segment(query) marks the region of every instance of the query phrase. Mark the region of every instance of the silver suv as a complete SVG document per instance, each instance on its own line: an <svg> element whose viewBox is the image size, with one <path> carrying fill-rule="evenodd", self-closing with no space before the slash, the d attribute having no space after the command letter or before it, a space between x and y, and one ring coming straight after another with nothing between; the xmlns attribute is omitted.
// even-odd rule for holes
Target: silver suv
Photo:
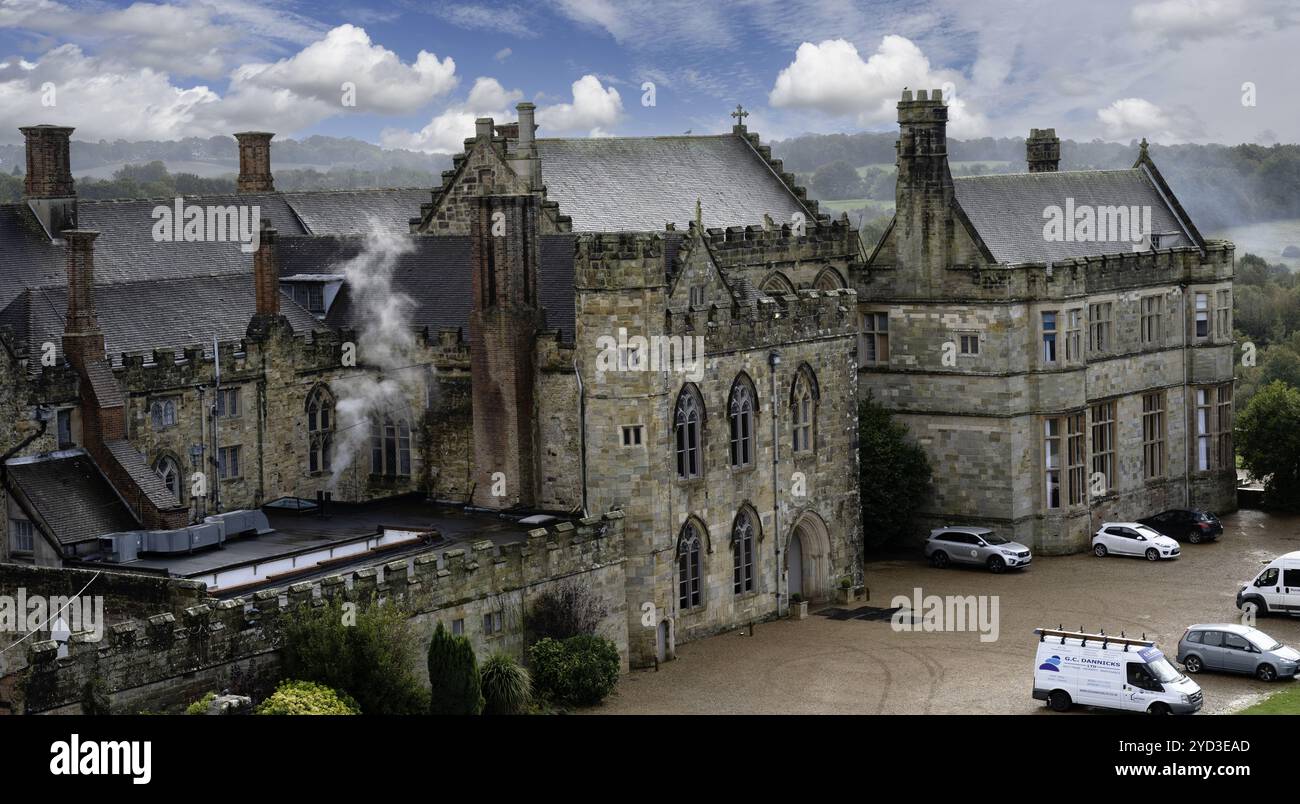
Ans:
<svg viewBox="0 0 1300 804"><path fill-rule="evenodd" d="M943 568L952 563L976 564L986 566L991 572L1000 573L1009 568L1024 568L1032 562L1032 556L1028 547L1005 539L995 534L990 528L965 526L946 526L932 531L924 547L924 553L934 567Z"/></svg>

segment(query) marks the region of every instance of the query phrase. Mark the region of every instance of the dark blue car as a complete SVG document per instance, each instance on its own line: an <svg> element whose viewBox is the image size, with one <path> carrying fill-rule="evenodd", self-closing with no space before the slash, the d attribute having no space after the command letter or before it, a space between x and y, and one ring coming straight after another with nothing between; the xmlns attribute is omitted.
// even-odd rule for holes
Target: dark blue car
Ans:
<svg viewBox="0 0 1300 804"><path fill-rule="evenodd" d="M1223 532L1223 527L1217 516L1212 513L1197 510L1171 509L1138 521L1169 537L1194 544L1217 539Z"/></svg>

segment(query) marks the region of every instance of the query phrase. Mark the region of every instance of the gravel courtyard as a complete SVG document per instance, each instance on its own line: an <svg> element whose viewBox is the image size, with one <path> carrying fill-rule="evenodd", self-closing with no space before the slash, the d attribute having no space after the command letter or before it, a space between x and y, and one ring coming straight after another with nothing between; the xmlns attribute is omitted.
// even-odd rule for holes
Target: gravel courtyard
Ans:
<svg viewBox="0 0 1300 804"><path fill-rule="evenodd" d="M757 625L754 636L733 632L680 646L677 660L664 664L659 671L638 671L622 678L615 696L590 713L633 714L848 714L1047 713L1042 704L1031 699L1035 626L1097 629L1153 637L1172 659L1184 628L1191 623L1237 621L1234 597L1239 582L1252 578L1265 561L1300 547L1300 517L1244 511L1223 518L1225 533L1216 544L1184 545L1180 560L1152 564L1141 559L1083 556L1037 558L1029 570L997 576L975 569L934 570L918 558L869 562L866 569L872 599L848 606L888 607L895 594L911 597L916 586L926 595L999 595L999 639L985 644L976 632L895 632L887 620L833 619L813 613L804 621L787 620ZM1205 693L1205 713L1221 713L1243 708L1278 687L1244 677L1204 674L1197 678ZM1284 643L1300 647L1300 618L1264 617L1257 626Z"/></svg>

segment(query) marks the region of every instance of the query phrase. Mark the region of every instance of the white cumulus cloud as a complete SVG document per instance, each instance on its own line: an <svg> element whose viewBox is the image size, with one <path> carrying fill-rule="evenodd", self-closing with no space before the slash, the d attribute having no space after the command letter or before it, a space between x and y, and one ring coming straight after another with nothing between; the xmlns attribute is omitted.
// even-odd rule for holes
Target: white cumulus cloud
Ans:
<svg viewBox="0 0 1300 804"><path fill-rule="evenodd" d="M587 74L572 83L572 101L538 108L537 117L538 125L553 133L589 132L594 136L603 136L607 128L617 123L622 116L623 110L620 94L614 87L604 87L596 76Z"/></svg>
<svg viewBox="0 0 1300 804"><path fill-rule="evenodd" d="M520 90L506 90L496 79L489 77L478 77L464 102L451 105L418 131L410 131L392 128L386 129L381 133L381 143L386 147L416 150L432 153L458 153L463 150L463 141L474 135L475 120L480 117L491 117L496 121L514 120L515 115L510 106L524 98Z"/></svg>
<svg viewBox="0 0 1300 804"><path fill-rule="evenodd" d="M1104 126L1107 137L1116 140L1126 140L1143 137L1165 143L1180 142L1183 138L1176 132L1176 126L1171 116L1158 106L1142 98L1131 97L1116 100L1108 106L1097 111L1097 117Z"/></svg>
<svg viewBox="0 0 1300 804"><path fill-rule="evenodd" d="M901 35L886 35L874 54L864 60L855 45L844 39L825 40L817 44L805 42L798 47L794 61L780 72L769 95L769 103L775 107L808 109L838 117L852 117L858 124L866 126L892 122L896 119L896 106L904 86L913 90L949 87L950 91L961 85L962 76L955 71L934 69L929 60L916 44ZM949 99L949 132L958 137L982 136L987 130L987 118L969 109L959 92Z"/></svg>
<svg viewBox="0 0 1300 804"><path fill-rule="evenodd" d="M345 82L355 86L357 108L380 113L399 113L408 112L453 89L456 83L455 64L450 56L440 61L434 54L421 50L412 64L404 64L394 52L372 42L366 30L346 23L333 29L323 38L291 57L274 63L242 65L232 74L232 89L237 92L248 86L272 90L288 90L301 97L328 103L339 103Z"/></svg>

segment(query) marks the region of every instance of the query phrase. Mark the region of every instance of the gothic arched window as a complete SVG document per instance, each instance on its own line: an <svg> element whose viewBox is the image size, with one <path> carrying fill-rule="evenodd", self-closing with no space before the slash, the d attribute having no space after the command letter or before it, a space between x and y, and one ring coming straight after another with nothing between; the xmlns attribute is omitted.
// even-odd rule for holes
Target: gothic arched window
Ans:
<svg viewBox="0 0 1300 804"><path fill-rule="evenodd" d="M334 428L334 400L332 394L323 386L318 386L308 395L306 406L308 437L308 461L310 473L327 472L331 471L331 451Z"/></svg>
<svg viewBox="0 0 1300 804"><path fill-rule="evenodd" d="M754 591L754 546L755 526L749 510L745 508L737 515L733 528L732 539L733 561L733 590L736 595Z"/></svg>
<svg viewBox="0 0 1300 804"><path fill-rule="evenodd" d="M731 391L729 405L730 449L730 463L733 469L752 465L754 461L755 395L752 384L743 374L734 381Z"/></svg>
<svg viewBox="0 0 1300 804"><path fill-rule="evenodd" d="M818 391L815 377L810 369L806 366L801 367L795 378L791 399L792 413L792 446L795 453L809 452L813 449L816 427L816 411L818 399Z"/></svg>
<svg viewBox="0 0 1300 804"><path fill-rule="evenodd" d="M700 606L702 602L702 584L701 539L699 527L694 521L688 521L679 537L678 552L678 596L679 610L685 611Z"/></svg>
<svg viewBox="0 0 1300 804"><path fill-rule="evenodd" d="M679 393L674 416L675 446L677 473L678 479L688 479L700 477L702 473L702 436L703 406L697 390L694 385L688 384Z"/></svg>
<svg viewBox="0 0 1300 804"><path fill-rule="evenodd" d="M179 465L175 459L169 456L164 456L158 460L154 467L155 472L178 501L181 501L180 482L181 474Z"/></svg>

